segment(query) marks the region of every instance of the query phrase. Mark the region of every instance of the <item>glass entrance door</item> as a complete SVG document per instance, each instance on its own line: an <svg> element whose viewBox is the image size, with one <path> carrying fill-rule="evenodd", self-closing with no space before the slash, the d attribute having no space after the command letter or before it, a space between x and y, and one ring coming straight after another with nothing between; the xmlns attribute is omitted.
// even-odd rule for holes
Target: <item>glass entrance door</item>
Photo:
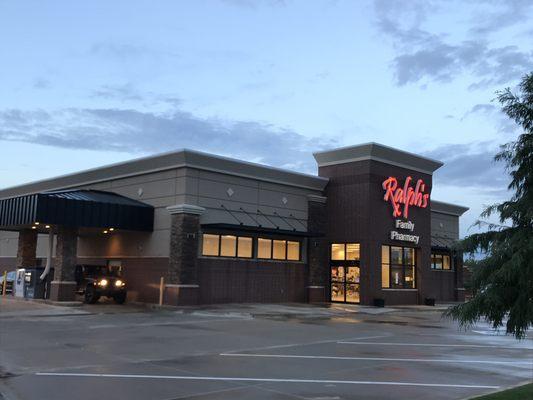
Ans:
<svg viewBox="0 0 533 400"><path fill-rule="evenodd" d="M360 303L360 269L356 266L331 266L331 302Z"/></svg>

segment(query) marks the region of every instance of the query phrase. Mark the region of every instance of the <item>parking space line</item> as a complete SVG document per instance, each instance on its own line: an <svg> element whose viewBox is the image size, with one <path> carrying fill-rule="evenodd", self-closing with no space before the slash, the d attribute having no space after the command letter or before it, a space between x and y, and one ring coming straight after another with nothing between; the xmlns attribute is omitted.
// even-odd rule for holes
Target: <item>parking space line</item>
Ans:
<svg viewBox="0 0 533 400"><path fill-rule="evenodd" d="M370 336L351 338L342 339L324 340L318 341L297 343L277 345L258 347L251 348L241 349L230 351L225 352L225 354L232 354L235 352L251 351L264 350L274 349L303 346L320 344L335 343L341 340L358 340L375 339L387 337L390 335L377 335L375 336Z"/></svg>
<svg viewBox="0 0 533 400"><path fill-rule="evenodd" d="M491 364L516 365L531 365L531 361L510 361L488 360L462 360L444 359L422 358L391 358L369 357L330 356L298 355L266 354L238 353L221 353L220 356L247 357L276 358L312 359L350 360L375 361L390 361L413 362L451 363L468 363Z"/></svg>
<svg viewBox="0 0 533 400"><path fill-rule="evenodd" d="M483 348L495 348L504 349L527 350L533 350L533 348L527 347L500 346L496 345L485 345L463 344L428 344L406 343L380 342L369 342L347 341L339 341L336 343L341 344L366 345L394 346L405 346L428 347L460 347Z"/></svg>
<svg viewBox="0 0 533 400"><path fill-rule="evenodd" d="M367 381L345 380L302 379L274 378L225 377L209 376L183 376L161 375L120 374L102 374L80 373L35 373L39 376L74 377L103 378L142 379L156 379L179 380L213 381L240 382L293 383L339 384L366 385L414 386L417 387L438 387L461 388L486 389L499 389L499 386L487 385L475 385L455 384L433 383L401 382L389 381Z"/></svg>

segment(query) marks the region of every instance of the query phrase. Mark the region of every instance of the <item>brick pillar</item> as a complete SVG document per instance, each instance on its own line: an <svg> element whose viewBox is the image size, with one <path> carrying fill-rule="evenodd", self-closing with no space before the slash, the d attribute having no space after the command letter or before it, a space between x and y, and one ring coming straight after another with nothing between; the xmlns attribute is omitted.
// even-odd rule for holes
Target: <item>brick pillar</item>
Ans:
<svg viewBox="0 0 533 400"><path fill-rule="evenodd" d="M77 261L77 241L78 235L77 228L59 226L57 233L56 256L54 268L54 279L51 283L50 299L56 301L75 301L75 296L76 284L74 274Z"/></svg>
<svg viewBox="0 0 533 400"><path fill-rule="evenodd" d="M36 258L37 236L37 230L33 229L24 229L19 232L17 255L16 265L17 268L36 267Z"/></svg>
<svg viewBox="0 0 533 400"><path fill-rule="evenodd" d="M183 204L166 207L170 214L171 222L169 262L167 278L168 281L165 286L164 303L170 305L189 305L198 304L199 300L199 290L197 264L198 249L200 226L200 216L206 209L193 205Z"/></svg>
<svg viewBox="0 0 533 400"><path fill-rule="evenodd" d="M328 250L328 241L325 235L326 227L326 197L310 195L308 197L308 231L314 233L321 233L322 236L317 235L309 238L308 243L308 268L309 272L308 281L308 300L310 303L319 302L324 302L329 300L328 291L329 285L328 278L329 274L328 269L329 268L328 261L329 257Z"/></svg>

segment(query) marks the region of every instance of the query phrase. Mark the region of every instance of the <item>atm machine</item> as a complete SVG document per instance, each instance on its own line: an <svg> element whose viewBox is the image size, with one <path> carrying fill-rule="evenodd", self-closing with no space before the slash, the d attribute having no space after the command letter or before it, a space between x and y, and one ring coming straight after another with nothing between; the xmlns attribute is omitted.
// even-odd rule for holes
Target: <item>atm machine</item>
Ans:
<svg viewBox="0 0 533 400"><path fill-rule="evenodd" d="M26 268L24 275L24 297L28 298L39 299L44 299L49 298L50 294L50 289L52 278L54 275L54 269L52 268L46 277L42 281L40 277L44 270L44 267L29 268L31 269Z"/></svg>
<svg viewBox="0 0 533 400"><path fill-rule="evenodd" d="M17 297L24 297L25 277L26 268L21 268L20 269L16 269L16 274L13 288L14 290L14 296Z"/></svg>

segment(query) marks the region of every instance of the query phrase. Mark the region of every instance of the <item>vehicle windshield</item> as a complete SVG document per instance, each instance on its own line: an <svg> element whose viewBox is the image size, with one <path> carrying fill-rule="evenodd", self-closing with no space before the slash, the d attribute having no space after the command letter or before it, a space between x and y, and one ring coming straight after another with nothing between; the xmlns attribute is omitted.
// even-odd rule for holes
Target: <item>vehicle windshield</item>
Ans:
<svg viewBox="0 0 533 400"><path fill-rule="evenodd" d="M86 275L91 276L109 276L116 277L120 275L118 270L114 268L110 268L107 266L85 266L85 269Z"/></svg>

